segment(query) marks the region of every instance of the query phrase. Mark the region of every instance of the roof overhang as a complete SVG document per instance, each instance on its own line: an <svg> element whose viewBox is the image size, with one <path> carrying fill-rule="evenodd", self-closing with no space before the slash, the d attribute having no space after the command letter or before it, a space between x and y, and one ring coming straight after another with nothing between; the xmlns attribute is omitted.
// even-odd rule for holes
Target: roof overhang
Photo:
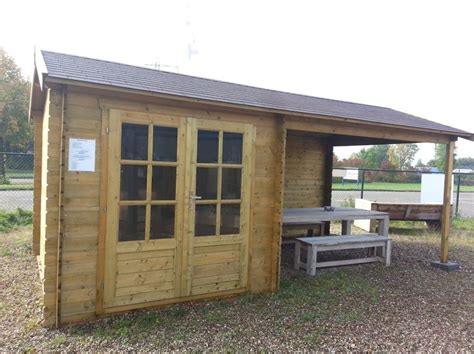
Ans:
<svg viewBox="0 0 474 354"><path fill-rule="evenodd" d="M395 129L409 131L416 131L431 134L433 134L433 139L416 141L417 142L424 142L455 141L459 137L469 140L474 141L474 134L461 132L457 133L454 132L403 126L402 125L378 123L348 118L333 116L316 115L305 113L275 109L271 109L255 106L230 103L214 100L210 100L185 96L160 93L149 91L95 83L54 77L44 74L44 85L50 83L72 85L80 87L139 95L184 102L207 105L258 112L263 112L295 117L302 117L341 123L349 123L362 126L382 127L388 129ZM395 141L401 141L398 139L392 139ZM434 137L443 137L438 139ZM391 140L389 139L380 139L383 140Z"/></svg>
<svg viewBox="0 0 474 354"><path fill-rule="evenodd" d="M44 88L44 78L47 74L47 70L42 56L40 52L35 52L34 57L34 62L33 81L31 87L30 97L29 112L29 119L41 118L43 114L44 107L46 96Z"/></svg>

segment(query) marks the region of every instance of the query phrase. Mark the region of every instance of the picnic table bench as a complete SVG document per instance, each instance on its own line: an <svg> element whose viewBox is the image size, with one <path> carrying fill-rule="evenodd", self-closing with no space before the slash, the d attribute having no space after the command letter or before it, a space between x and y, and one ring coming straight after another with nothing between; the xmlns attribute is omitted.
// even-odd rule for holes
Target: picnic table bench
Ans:
<svg viewBox="0 0 474 354"><path fill-rule="evenodd" d="M312 237L298 238L295 247L295 253L294 268L298 270L301 268L306 269L307 274L312 276L316 275L316 268L373 262L384 262L387 267L391 262L391 240L386 236L381 236L373 234L365 234L363 235L352 235L330 236ZM317 262L317 256L318 252L327 251L366 248L374 248L382 247L381 257L374 252L371 256L362 258L330 261ZM307 247L307 255L306 262L301 261L301 247Z"/></svg>
<svg viewBox="0 0 474 354"><path fill-rule="evenodd" d="M283 225L286 229L291 228L312 229L320 223L340 220L342 224L342 236L337 236L323 235L316 237L300 237L296 238L295 249L295 269L305 268L309 275L316 275L316 268L381 261L388 266L391 260L391 241L388 236L389 224L389 214L385 212L352 208L336 208L333 210L326 210L323 208L288 208L284 209L283 220ZM317 263L317 256L318 252L338 250L369 248L368 256L364 258L321 262ZM351 235L352 231L352 221L361 219L366 219L373 220L378 222L378 234ZM307 247L307 263L301 261L301 247ZM307 236L312 236L309 231Z"/></svg>

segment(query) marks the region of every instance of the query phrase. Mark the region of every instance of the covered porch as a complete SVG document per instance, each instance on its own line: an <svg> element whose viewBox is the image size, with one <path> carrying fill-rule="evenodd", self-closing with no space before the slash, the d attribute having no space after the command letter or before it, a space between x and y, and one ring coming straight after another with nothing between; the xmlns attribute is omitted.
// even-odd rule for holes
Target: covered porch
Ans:
<svg viewBox="0 0 474 354"><path fill-rule="evenodd" d="M281 126L281 133L284 138L281 151L282 161L281 169L282 173L281 184L282 199L281 210L281 236L290 236L290 241L298 236L312 236L313 232L321 237L331 237L330 226L331 218L321 220L318 207L331 206L333 154L334 147L341 146L417 143L426 142L446 145L446 165L443 204L439 258L431 264L446 270L450 270L458 265L450 262L448 253L451 216L451 183L447 183L453 172L454 148L457 137L428 129L405 127L394 127L387 124L375 123L357 123L346 120L339 121L298 117L285 117ZM336 217L333 220L342 220L342 229L338 232L343 236L330 241L336 246L331 248L326 245L322 249L349 249L347 237L351 235L351 221L358 218ZM390 264L386 256L388 247L380 247L379 253L369 251L367 259L358 259L343 261L328 261L326 266L363 263L371 261L381 261ZM313 267L310 271L310 261L304 266L308 274L314 275L316 267L316 258L308 249L308 258L313 258ZM378 234L388 238L389 218L379 226ZM301 238L296 247L294 265L299 268L299 247L307 242ZM311 211L313 216L301 214L303 210ZM316 245L324 241L313 239ZM364 247L372 248L370 244L363 244ZM353 209L353 214L363 210ZM353 244L355 249L362 246ZM372 234L362 235L370 238ZM329 210L321 212L331 214ZM342 245L337 245L338 240Z"/></svg>

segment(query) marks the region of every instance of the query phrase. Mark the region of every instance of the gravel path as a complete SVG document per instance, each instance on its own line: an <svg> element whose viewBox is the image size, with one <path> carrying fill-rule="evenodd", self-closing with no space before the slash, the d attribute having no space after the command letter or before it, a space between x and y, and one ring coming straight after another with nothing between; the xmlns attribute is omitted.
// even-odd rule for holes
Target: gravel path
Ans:
<svg viewBox="0 0 474 354"><path fill-rule="evenodd" d="M339 351L474 351L474 232L452 235L451 259L460 261L463 269L454 273L445 273L430 266L429 262L437 257L439 240L434 236L394 236L393 265L387 268L379 264L372 264L323 270L315 279L291 269L292 251L290 244L283 248L281 291L273 295L244 296L234 299L172 306L159 310L139 311L57 329L41 328L37 295L39 286L36 274L36 265L28 246L30 229L11 234L0 234L0 351L37 351L172 350L301 350L305 349Z"/></svg>

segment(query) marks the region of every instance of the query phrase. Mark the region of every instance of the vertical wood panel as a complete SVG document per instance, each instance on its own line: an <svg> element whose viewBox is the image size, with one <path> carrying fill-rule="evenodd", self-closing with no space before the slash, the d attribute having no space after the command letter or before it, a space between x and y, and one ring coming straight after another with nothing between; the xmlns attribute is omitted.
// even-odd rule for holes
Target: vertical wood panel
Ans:
<svg viewBox="0 0 474 354"><path fill-rule="evenodd" d="M454 154L455 142L451 140L446 146L446 155L445 178L444 183L443 206L442 218L441 241L441 253L440 257L442 262L444 263L448 261L449 237L451 222L451 205L452 183L452 176L454 160Z"/></svg>
<svg viewBox="0 0 474 354"><path fill-rule="evenodd" d="M34 117L34 185L33 200L34 198L33 207L33 238L32 243L33 254L37 256L40 254L41 215L41 196L42 158L43 117Z"/></svg>
<svg viewBox="0 0 474 354"><path fill-rule="evenodd" d="M284 203L285 177L285 160L287 135L287 131L285 127L283 118L279 118L277 125L277 138L275 172L275 198L273 214L274 214L274 225L272 245L271 270L271 290L276 291L278 290L280 278L281 242L282 228L282 222Z"/></svg>
<svg viewBox="0 0 474 354"><path fill-rule="evenodd" d="M106 218L107 203L108 169L108 136L109 110L102 110L101 150L100 187L100 203L99 216L98 239L97 264L96 285L96 313L101 315L104 311L103 305L104 297L105 253L105 241L107 229Z"/></svg>

